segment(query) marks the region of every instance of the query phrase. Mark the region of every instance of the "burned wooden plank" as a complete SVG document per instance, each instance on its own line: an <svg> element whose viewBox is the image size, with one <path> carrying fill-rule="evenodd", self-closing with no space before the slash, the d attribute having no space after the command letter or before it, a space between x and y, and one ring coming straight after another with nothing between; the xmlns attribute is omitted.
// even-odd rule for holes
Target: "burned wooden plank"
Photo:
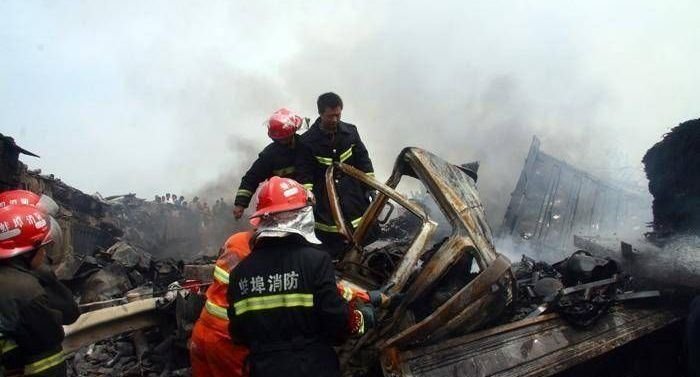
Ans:
<svg viewBox="0 0 700 377"><path fill-rule="evenodd" d="M388 375L405 376L448 376L463 375L484 377L489 376L507 377L512 376L549 376L602 354L681 319L680 315L670 310L660 309L635 309L620 306L593 326L584 330L572 327L557 316L553 315L517 322L451 340L442 344L426 347L417 347L406 351L387 350L382 360ZM395 360L393 365L387 364L390 359Z"/></svg>

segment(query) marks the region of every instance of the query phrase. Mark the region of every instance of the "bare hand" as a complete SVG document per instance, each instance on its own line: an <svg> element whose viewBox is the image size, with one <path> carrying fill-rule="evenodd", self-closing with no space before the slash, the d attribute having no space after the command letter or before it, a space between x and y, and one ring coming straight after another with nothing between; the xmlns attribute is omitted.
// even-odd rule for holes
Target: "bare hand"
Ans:
<svg viewBox="0 0 700 377"><path fill-rule="evenodd" d="M237 205L233 207L233 215L235 218L237 220L241 218L245 209L244 207Z"/></svg>

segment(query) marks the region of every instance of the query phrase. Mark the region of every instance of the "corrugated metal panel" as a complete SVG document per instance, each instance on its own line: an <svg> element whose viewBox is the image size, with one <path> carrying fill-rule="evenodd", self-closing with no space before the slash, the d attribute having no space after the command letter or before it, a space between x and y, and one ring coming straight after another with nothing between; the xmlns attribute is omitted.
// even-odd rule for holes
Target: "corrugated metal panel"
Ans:
<svg viewBox="0 0 700 377"><path fill-rule="evenodd" d="M512 237L517 243L526 244L535 252L540 252L544 255L550 253L570 252L573 247L573 235L604 236L623 234L642 234L645 223L650 220L650 200L642 194L599 179L560 160L541 151L539 141L535 136L516 187L512 194L499 235Z"/></svg>

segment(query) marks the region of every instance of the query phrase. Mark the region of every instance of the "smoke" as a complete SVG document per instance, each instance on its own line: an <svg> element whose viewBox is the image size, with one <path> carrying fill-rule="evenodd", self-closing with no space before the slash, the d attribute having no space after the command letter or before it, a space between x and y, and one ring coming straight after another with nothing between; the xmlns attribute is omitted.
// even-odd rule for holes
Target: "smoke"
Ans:
<svg viewBox="0 0 700 377"><path fill-rule="evenodd" d="M316 97L322 92L335 91L345 99L344 120L356 124L370 152L379 178L386 178L397 154L404 146L421 146L454 163L481 160L479 186L492 227L498 227L534 133L541 138L544 151L599 175L616 176L622 168L631 179L641 175L638 162L646 149L669 127L696 112L698 71L688 62L697 61L694 36L700 35L689 4L662 8L654 3L612 4L543 2L530 4L506 2L342 2L338 3L210 2L206 5L170 1L146 3L66 3L61 6L44 3L5 4L6 27L27 33L8 32L4 38L10 48L0 68L7 79L6 101L0 101L0 123L14 125L8 134L28 135L17 142L43 156L41 167L84 190L107 194L134 191L146 198L166 191L232 199L241 175L268 141L261 123L274 110L284 105L314 119ZM677 96L660 96L671 89ZM37 133L25 131L29 123Z"/></svg>

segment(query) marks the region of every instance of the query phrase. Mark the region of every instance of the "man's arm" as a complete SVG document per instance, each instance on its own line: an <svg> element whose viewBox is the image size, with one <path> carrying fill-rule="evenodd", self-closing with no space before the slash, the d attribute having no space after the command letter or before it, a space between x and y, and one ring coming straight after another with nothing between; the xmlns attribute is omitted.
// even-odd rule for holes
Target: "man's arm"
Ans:
<svg viewBox="0 0 700 377"><path fill-rule="evenodd" d="M11 335L20 349L27 355L46 355L49 353L55 353L60 351L64 335L62 324L63 320L63 314L58 310L52 309L47 294L42 294L24 305L19 311L20 317L16 332Z"/></svg>
<svg viewBox="0 0 700 377"><path fill-rule="evenodd" d="M241 180L241 183L236 193L234 204L234 215L236 218L240 218L245 208L247 208L259 184L270 176L272 169L270 158L261 153L246 173Z"/></svg>
<svg viewBox="0 0 700 377"><path fill-rule="evenodd" d="M349 321L350 311L349 304L344 300L339 292L336 284L333 265L329 255L324 252L320 252L321 259L316 272L314 299L314 307L319 317L324 330L331 340L339 343L345 340L350 334Z"/></svg>
<svg viewBox="0 0 700 377"><path fill-rule="evenodd" d="M38 278L45 291L47 292L48 307L61 313L61 319L60 324L67 325L74 323L80 315L79 307L73 298L72 292L63 284L58 279L53 272L48 266L44 265L34 271L34 275Z"/></svg>

